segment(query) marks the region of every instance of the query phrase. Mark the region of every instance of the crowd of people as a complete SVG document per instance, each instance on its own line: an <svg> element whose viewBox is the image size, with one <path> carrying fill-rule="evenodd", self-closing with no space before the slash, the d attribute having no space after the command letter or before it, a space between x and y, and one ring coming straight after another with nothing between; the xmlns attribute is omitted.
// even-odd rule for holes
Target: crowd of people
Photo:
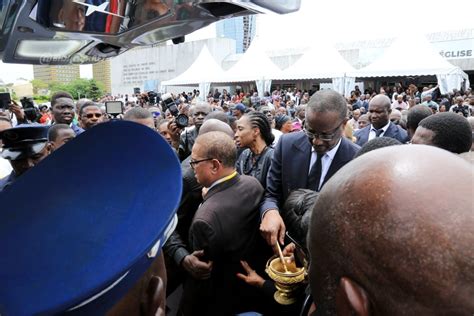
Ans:
<svg viewBox="0 0 474 316"><path fill-rule="evenodd" d="M111 119L101 102L120 100L124 103L122 119L145 125L159 133L173 149L181 162L183 190L177 213L178 225L162 248L166 271L166 292L169 296L182 286L179 310L180 315L233 315L246 312L268 315L401 315L471 315L474 311L474 213L472 201L474 133L474 93L470 90L440 96L438 87L399 86L382 88L377 93L369 89L363 92L356 87L349 99L332 90L309 91L277 89L261 98L256 91L230 93L216 89L200 102L198 90L171 96L171 103L157 94L107 96L97 102L83 99L75 102L70 94L61 91L52 96L50 109L42 109L42 114L51 117L38 123L28 121L18 105L12 103L12 111L0 112L0 138L2 142L0 169L0 192L14 183L17 178L82 133ZM308 287L299 294L295 303L287 306L277 304L273 298L275 284L265 275L265 264L280 246L290 258L303 253L302 264L309 268ZM177 115L184 115L187 119L185 127Z"/></svg>

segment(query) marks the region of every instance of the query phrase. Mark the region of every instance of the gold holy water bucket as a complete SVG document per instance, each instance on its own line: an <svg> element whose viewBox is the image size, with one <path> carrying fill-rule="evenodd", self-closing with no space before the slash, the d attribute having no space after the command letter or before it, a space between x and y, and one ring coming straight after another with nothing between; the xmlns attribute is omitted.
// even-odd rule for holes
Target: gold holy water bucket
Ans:
<svg viewBox="0 0 474 316"><path fill-rule="evenodd" d="M306 269L303 267L296 267L294 260L287 264L288 272L285 272L284 266L279 257L273 256L267 262L265 271L274 282L277 289L274 295L274 299L280 304L285 305L293 304L297 299L297 295L306 277ZM291 257L284 257L285 261Z"/></svg>

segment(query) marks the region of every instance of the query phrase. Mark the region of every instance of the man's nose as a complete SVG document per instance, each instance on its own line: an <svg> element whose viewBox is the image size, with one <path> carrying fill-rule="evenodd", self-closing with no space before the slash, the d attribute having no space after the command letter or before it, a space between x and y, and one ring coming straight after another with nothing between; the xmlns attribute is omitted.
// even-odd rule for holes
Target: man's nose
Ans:
<svg viewBox="0 0 474 316"><path fill-rule="evenodd" d="M314 137L316 138L313 138L312 142L314 146L318 146L323 145L323 141L318 137Z"/></svg>

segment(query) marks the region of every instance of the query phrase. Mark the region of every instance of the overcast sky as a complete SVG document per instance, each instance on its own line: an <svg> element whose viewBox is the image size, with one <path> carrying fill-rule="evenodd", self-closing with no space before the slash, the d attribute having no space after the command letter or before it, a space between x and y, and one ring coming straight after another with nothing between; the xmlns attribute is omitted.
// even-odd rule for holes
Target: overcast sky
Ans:
<svg viewBox="0 0 474 316"><path fill-rule="evenodd" d="M283 16L277 15L271 15L259 16L258 29L260 36L271 42L276 43L285 40L296 43L312 41L328 41L332 43L341 42L399 36L403 34L423 33L423 34L440 31L455 30L466 28L474 28L474 19L472 15L474 11L474 0L451 0L447 2L439 2L423 0L400 0L390 3L384 3L379 0L360 0L356 1L342 0L321 1L311 0L302 0L301 11ZM5 82L13 82L18 78L33 79L32 66L0 63L0 78ZM215 27L211 26L187 36L186 40L191 41L215 36ZM92 78L92 66L81 66L81 77Z"/></svg>

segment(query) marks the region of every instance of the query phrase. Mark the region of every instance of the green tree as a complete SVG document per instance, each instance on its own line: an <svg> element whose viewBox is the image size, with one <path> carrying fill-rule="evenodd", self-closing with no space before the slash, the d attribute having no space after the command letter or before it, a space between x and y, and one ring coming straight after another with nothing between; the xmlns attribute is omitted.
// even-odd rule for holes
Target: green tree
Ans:
<svg viewBox="0 0 474 316"><path fill-rule="evenodd" d="M73 95L72 87L68 84L61 83L57 82L51 82L49 85L49 89L51 94L53 94L59 91L64 91L69 93Z"/></svg>
<svg viewBox="0 0 474 316"><path fill-rule="evenodd" d="M90 99L95 100L99 99L103 96L104 92L105 89L103 84L100 82L95 81L97 80L91 79L90 80Z"/></svg>
<svg viewBox="0 0 474 316"><path fill-rule="evenodd" d="M71 94L74 99L88 98L93 100L98 99L103 95L105 89L101 83L96 81L93 79L84 79L80 78L82 79L77 79L68 84L64 84L55 82L52 83L48 86L52 94L58 91L65 91Z"/></svg>
<svg viewBox="0 0 474 316"><path fill-rule="evenodd" d="M38 94L39 94L40 90L46 89L48 88L48 84L43 81L39 79L34 79L30 81L33 86L33 91L35 95Z"/></svg>

